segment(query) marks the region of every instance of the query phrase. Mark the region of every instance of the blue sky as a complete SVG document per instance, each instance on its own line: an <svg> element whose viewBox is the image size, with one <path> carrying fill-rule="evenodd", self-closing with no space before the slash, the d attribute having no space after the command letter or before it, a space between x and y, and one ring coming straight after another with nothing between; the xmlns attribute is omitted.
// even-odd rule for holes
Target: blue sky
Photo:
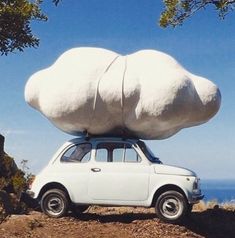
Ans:
<svg viewBox="0 0 235 238"><path fill-rule="evenodd" d="M168 139L160 141L151 141L147 142L164 163L187 167L195 171L203 178L220 178L235 179L235 141L234 137L235 131L235 114L234 110L235 88L235 33L234 29L235 21L235 14L231 13L224 21L219 20L214 10L210 9L200 12L186 22L181 27L165 29L160 28L157 24L158 19L163 8L161 1L155 0L115 0L72 0L63 2L56 8L47 0L42 9L50 16L48 22L33 23L33 31L41 40L40 47L36 49L28 49L21 53L12 54L6 57L1 55L0 62L1 82L0 87L2 96L0 102L1 115L0 124L0 132L6 136L5 151L14 156L18 164L23 159L28 160L31 171L36 173L42 169L59 146L66 140L73 137L60 131L56 128L40 114L25 103L24 98L24 85L31 74L52 64L62 52L74 47L87 46L101 47L113 50L123 54L129 53L142 49L153 49L162 51L173 56L187 69L193 73L209 78L219 86L222 94L222 104L219 113L210 121L203 125L183 130L176 135Z"/></svg>

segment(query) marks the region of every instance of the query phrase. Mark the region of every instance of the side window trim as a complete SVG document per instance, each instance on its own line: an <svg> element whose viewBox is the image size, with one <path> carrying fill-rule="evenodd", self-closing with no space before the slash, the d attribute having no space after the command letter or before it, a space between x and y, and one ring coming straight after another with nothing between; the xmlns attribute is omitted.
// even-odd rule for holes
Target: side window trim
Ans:
<svg viewBox="0 0 235 238"><path fill-rule="evenodd" d="M121 141L115 142L116 141L112 142L100 142L96 143L94 148L95 152L94 157L94 161L98 163L103 162L110 163L141 163L142 161L142 159L138 151L133 144L127 141ZM120 148L124 150L123 151L122 156L120 161L113 161L114 155L113 153L115 149L119 149L119 147L115 148L110 152L107 148L99 148L100 143L101 144L123 144L123 147ZM97 158L97 151L100 149L105 149L107 152L107 157L105 161L98 161ZM128 161L126 158L127 150L129 149L131 149L135 152L136 156L136 161ZM109 160L112 159L112 161ZM110 158L111 157L113 158Z"/></svg>
<svg viewBox="0 0 235 238"><path fill-rule="evenodd" d="M98 148L98 143L95 148L95 156L94 161L98 163L106 163L110 162L109 159L109 153L107 149L105 148ZM102 161L103 160L97 160L98 150L105 150L106 152L106 160Z"/></svg>
<svg viewBox="0 0 235 238"><path fill-rule="evenodd" d="M128 161L130 162L126 161L128 162L125 161L125 163L141 163L142 161L142 159L140 155L136 149L134 145L135 144L131 144L131 147L135 152L137 156L138 160L136 162Z"/></svg>
<svg viewBox="0 0 235 238"><path fill-rule="evenodd" d="M64 149L61 154L60 158L60 162L63 163L85 163L89 162L92 158L92 152L93 148L91 143L87 142L81 142L83 143L79 143L73 144ZM73 148L74 148L71 153L71 155L70 153L68 157L69 159L73 154L75 153L79 146L83 145L86 144L90 146L89 151L85 152L80 159L81 160L76 160L76 157L79 156L75 154L75 158L72 160L70 160L68 159L66 162L65 158L63 161L63 157L65 156L67 152ZM83 161L84 157L86 157L89 153L89 157L88 160Z"/></svg>

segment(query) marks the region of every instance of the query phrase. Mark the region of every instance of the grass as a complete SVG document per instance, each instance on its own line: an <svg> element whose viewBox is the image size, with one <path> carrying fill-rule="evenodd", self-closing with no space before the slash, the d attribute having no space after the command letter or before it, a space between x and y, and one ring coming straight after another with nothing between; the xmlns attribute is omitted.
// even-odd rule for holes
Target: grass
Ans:
<svg viewBox="0 0 235 238"><path fill-rule="evenodd" d="M202 201L201 201L197 204L194 205L193 210L196 211L204 211L210 209L222 209L231 211L235 211L235 202L230 202L218 203L218 201L216 200L212 200L210 201L206 201L208 202Z"/></svg>

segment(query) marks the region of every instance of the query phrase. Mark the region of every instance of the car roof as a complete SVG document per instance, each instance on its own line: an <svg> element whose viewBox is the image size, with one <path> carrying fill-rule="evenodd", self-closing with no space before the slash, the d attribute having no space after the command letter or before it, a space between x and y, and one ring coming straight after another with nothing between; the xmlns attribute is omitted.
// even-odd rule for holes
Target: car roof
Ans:
<svg viewBox="0 0 235 238"><path fill-rule="evenodd" d="M76 143L87 142L89 141L93 143L96 142L123 142L125 141L135 143L139 141L139 139L133 138L129 138L113 137L96 137L92 136L88 137L82 136L84 137L78 137L74 138L69 141L71 143Z"/></svg>

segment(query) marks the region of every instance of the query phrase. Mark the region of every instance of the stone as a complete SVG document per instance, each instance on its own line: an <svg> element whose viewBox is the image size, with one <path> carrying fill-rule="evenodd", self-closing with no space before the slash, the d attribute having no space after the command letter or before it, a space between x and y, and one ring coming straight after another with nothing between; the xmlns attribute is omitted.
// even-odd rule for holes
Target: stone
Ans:
<svg viewBox="0 0 235 238"><path fill-rule="evenodd" d="M162 139L170 137L183 128L195 126L207 122L216 114L220 107L221 95L217 86L205 78L193 74L186 70L172 57L164 53L154 50L142 50L126 56L121 55L105 49L80 47L72 49L61 55L53 65L32 75L25 86L25 99L28 104L40 112L62 131L75 135L87 134L101 136L101 135L135 137L146 139Z"/></svg>

